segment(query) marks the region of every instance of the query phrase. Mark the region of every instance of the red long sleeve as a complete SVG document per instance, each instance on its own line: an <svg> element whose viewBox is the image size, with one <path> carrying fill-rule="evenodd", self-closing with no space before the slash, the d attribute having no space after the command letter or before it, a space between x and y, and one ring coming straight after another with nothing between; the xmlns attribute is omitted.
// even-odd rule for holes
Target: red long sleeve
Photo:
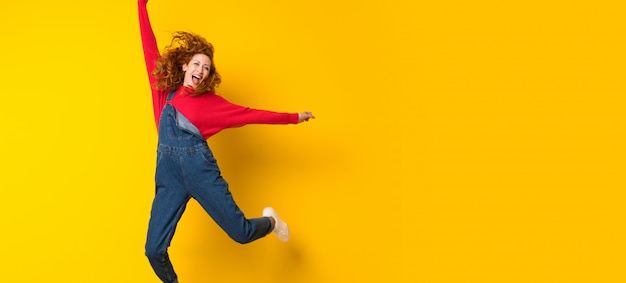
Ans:
<svg viewBox="0 0 626 283"><path fill-rule="evenodd" d="M191 96L184 93L181 88L172 100L172 104L177 110L188 118L201 132L206 139L224 129L229 128L239 127L250 124L298 124L298 113L285 113L262 110L241 106L231 103L220 96L212 93L207 93L196 96Z"/></svg>
<svg viewBox="0 0 626 283"><path fill-rule="evenodd" d="M160 57L160 55L157 44L149 19L147 9L147 0L138 0L139 21L142 44L146 68L152 93L154 117L157 128L158 130L159 124L160 114L164 106L167 95L167 91L163 90L157 90L153 86L157 79L152 73L156 66L156 62Z"/></svg>

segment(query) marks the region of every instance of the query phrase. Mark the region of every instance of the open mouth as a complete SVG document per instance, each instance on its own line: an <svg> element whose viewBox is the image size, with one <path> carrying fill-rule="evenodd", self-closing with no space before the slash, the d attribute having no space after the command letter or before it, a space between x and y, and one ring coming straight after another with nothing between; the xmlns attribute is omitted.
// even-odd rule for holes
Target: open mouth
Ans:
<svg viewBox="0 0 626 283"><path fill-rule="evenodd" d="M198 85L201 81L202 80L200 76L196 75L192 75L192 80L193 84Z"/></svg>

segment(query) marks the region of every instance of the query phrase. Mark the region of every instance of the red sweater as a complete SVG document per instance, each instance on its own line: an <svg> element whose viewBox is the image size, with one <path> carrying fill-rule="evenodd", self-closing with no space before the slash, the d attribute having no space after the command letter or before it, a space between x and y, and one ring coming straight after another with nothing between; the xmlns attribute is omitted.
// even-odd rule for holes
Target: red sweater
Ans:
<svg viewBox="0 0 626 283"><path fill-rule="evenodd" d="M191 123L195 125L206 139L226 128L240 127L249 124L298 124L298 113L281 113L249 108L233 104L214 93L208 92L193 96L184 93L185 86L181 86L170 102L178 111L188 118ZM146 6L148 0L138 0L139 10L139 21L145 61L152 92L154 116L158 130L161 112L165 104L169 90L154 89L154 84L157 79L152 74L160 55L154 34L150 24Z"/></svg>

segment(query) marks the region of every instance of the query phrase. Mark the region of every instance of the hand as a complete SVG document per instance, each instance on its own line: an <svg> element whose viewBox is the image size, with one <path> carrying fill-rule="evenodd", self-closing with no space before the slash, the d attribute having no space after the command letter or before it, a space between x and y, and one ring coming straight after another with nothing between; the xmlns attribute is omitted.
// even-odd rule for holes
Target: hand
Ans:
<svg viewBox="0 0 626 283"><path fill-rule="evenodd" d="M315 118L311 112L302 112L298 113L298 123L306 122L310 119L315 119Z"/></svg>

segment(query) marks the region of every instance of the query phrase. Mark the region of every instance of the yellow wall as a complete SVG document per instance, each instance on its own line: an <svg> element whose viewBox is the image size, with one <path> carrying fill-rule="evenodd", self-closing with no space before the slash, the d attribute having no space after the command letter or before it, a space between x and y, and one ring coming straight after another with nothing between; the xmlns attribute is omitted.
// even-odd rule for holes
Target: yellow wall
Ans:
<svg viewBox="0 0 626 283"><path fill-rule="evenodd" d="M160 46L167 44L171 31L186 30L202 34L217 46L216 63L225 80L218 92L235 103L279 111L313 111L318 119L299 126L250 126L226 131L209 140L236 199L248 216L259 216L263 207L272 204L292 228L292 240L284 245L272 236L243 247L229 240L192 200L171 246L171 256L183 283L206 282L617 282L625 282L625 161L624 6L607 1L496 1L151 1L149 10ZM1 277L4 282L158 282L142 253L152 193L156 137L138 30L136 1L32 1L4 1L0 4L1 76L2 98L0 152Z"/></svg>

